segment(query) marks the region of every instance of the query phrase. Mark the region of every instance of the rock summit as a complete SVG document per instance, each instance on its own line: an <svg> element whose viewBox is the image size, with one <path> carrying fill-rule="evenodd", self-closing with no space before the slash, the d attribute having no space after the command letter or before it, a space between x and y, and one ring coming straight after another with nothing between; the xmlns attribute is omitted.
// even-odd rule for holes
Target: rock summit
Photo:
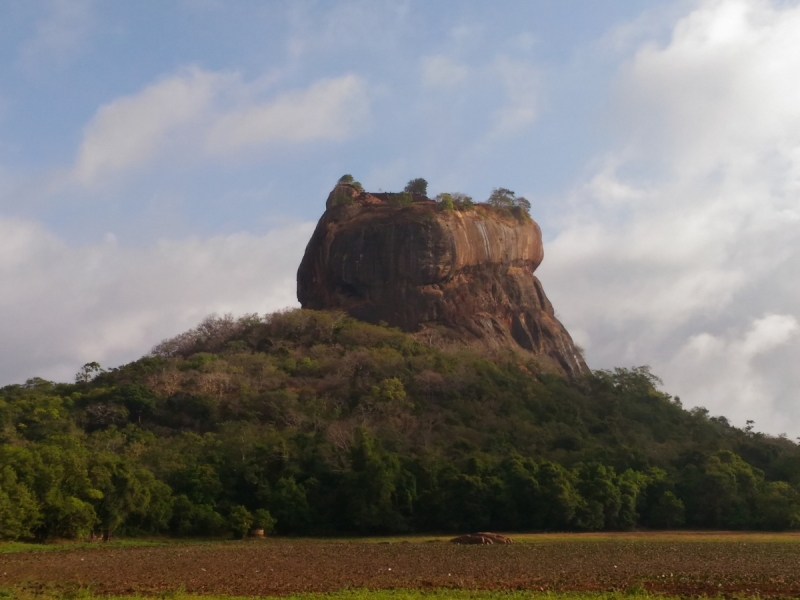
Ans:
<svg viewBox="0 0 800 600"><path fill-rule="evenodd" d="M573 378L589 370L565 327L559 322L538 278L533 273L544 257L540 227L523 211L478 204L463 210L454 210L418 194L367 193L353 185L339 183L329 196L325 210L308 244L297 275L297 296L304 309L341 309L356 318L376 324L381 322L431 338L438 336L466 343L476 343L492 348L521 348L535 355L544 366Z"/></svg>

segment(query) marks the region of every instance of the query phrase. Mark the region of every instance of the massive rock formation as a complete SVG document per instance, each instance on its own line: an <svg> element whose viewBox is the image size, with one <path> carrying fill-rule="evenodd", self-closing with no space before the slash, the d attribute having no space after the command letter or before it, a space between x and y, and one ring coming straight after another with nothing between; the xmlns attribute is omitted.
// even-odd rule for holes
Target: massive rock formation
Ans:
<svg viewBox="0 0 800 600"><path fill-rule="evenodd" d="M384 322L410 332L445 330L450 336L468 343L477 342L493 348L522 348L536 355L544 366L574 377L588 370L566 329L556 318L539 280L532 274L544 258L540 228L525 213L500 210L481 204L468 211L448 210L423 196L404 194L371 194L341 183L330 193L326 210L308 244L298 272L298 298L305 309L342 309L356 318L374 323Z"/></svg>

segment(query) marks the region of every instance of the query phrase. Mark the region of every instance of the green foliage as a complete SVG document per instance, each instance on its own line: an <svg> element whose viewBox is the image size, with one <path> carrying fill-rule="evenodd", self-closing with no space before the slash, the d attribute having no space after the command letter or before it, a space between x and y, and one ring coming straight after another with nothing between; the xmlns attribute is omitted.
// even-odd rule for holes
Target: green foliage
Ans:
<svg viewBox="0 0 800 600"><path fill-rule="evenodd" d="M451 211L453 210L464 211L472 210L474 207L474 203L471 197L461 193L456 192L454 193L441 193L437 195L435 199L444 210Z"/></svg>
<svg viewBox="0 0 800 600"><path fill-rule="evenodd" d="M78 383L87 383L104 371L98 362L91 362L84 365L76 375L74 380Z"/></svg>
<svg viewBox="0 0 800 600"><path fill-rule="evenodd" d="M593 530L692 527L791 529L800 527L800 449L788 440L739 429L701 409L685 411L678 400L659 390L659 381L646 367L600 371L571 382L543 371L529 356L490 358L472 350L437 350L396 329L359 322L339 313L291 310L260 317L211 316L194 329L159 345L150 356L73 384L55 384L38 379L0 389L0 538L19 539L171 533L182 536L243 536L251 526L284 534L383 533L413 531L522 530Z"/></svg>
<svg viewBox="0 0 800 600"><path fill-rule="evenodd" d="M653 508L649 522L651 526L661 529L671 529L683 525L685 518L685 507L683 502L671 491L665 491L657 500Z"/></svg>
<svg viewBox="0 0 800 600"><path fill-rule="evenodd" d="M487 201L488 204L500 210L506 210L519 219L529 218L529 215L531 206L530 201L523 197L517 197L514 191L504 188L495 188L490 195Z"/></svg>
<svg viewBox="0 0 800 600"><path fill-rule="evenodd" d="M262 529L265 535L268 535L273 532L276 522L276 520L267 509L256 509L253 514L253 521L252 526L258 529Z"/></svg>
<svg viewBox="0 0 800 600"><path fill-rule="evenodd" d="M494 188L487 201L488 204L496 207L509 208L516 205L517 200L514 192L505 188Z"/></svg>
<svg viewBox="0 0 800 600"><path fill-rule="evenodd" d="M428 183L425 179L421 178L416 178L409 181L404 188L404 192L426 196Z"/></svg>
<svg viewBox="0 0 800 600"><path fill-rule="evenodd" d="M452 195L448 193L442 193L437 195L435 199L445 211L453 211L455 208L454 200Z"/></svg>
<svg viewBox="0 0 800 600"><path fill-rule="evenodd" d="M0 472L0 538L13 540L30 537L31 533L41 522L42 516L34 494L24 484L19 482L15 471L9 466L4 466Z"/></svg>
<svg viewBox="0 0 800 600"><path fill-rule="evenodd" d="M242 505L235 505L230 510L228 517L228 522L234 537L241 539L245 537L249 531L253 523L254 519L253 515Z"/></svg>
<svg viewBox="0 0 800 600"><path fill-rule="evenodd" d="M347 184L356 187L359 191L363 191L363 187L362 184L354 180L354 177L350 174L344 174L338 181L339 184Z"/></svg>
<svg viewBox="0 0 800 600"><path fill-rule="evenodd" d="M459 193L453 193L452 195L455 208L460 211L468 211L474 209L474 203L472 197L465 194Z"/></svg>

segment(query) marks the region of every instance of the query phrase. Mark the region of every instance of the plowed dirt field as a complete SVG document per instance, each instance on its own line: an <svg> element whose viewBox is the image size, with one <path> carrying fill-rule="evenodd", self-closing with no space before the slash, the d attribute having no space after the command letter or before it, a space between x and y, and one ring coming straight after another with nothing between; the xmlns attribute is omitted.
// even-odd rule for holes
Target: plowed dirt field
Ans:
<svg viewBox="0 0 800 600"><path fill-rule="evenodd" d="M635 586L679 595L720 594L800 595L800 542L686 541L594 541L534 542L489 546L459 546L443 542L421 543L382 543L268 540L257 542L173 545L152 547L77 549L52 552L30 552L0 555L0 586L52 584L59 586L90 586L98 593L155 593L182 588L189 592L241 595L283 595L293 592L332 591L350 587L377 589L450 587L465 588L555 590L622 590Z"/></svg>

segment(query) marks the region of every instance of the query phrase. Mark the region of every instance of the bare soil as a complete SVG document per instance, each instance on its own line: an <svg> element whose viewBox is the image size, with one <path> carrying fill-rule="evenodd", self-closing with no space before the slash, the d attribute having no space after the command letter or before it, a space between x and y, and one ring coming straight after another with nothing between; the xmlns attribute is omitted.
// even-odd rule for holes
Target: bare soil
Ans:
<svg viewBox="0 0 800 600"><path fill-rule="evenodd" d="M411 543L401 541L388 543L304 540L264 540L236 543L180 544L152 547L74 549L54 552L34 552L0 555L0 586L88 586L99 594L156 593L183 588L187 592L246 596L284 595L295 592L323 592L349 588L449 588L613 591L639 587L654 591L683 595L730 595L800 596L800 543L789 541L744 541L740 538L718 541L624 539L552 541L531 541L509 545L465 546L443 542Z"/></svg>

